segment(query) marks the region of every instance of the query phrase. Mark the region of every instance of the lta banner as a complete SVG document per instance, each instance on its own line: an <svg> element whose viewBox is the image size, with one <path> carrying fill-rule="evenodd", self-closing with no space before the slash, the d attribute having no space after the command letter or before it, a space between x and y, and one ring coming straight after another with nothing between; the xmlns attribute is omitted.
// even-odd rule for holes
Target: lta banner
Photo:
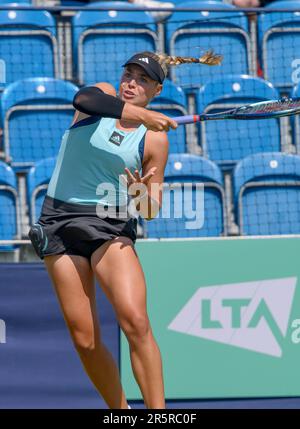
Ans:
<svg viewBox="0 0 300 429"><path fill-rule="evenodd" d="M166 397L172 399L300 396L300 288L299 284L300 272L300 237L286 238L244 238L201 240L173 240L141 241L137 242L137 250L146 276L148 309L152 328L162 354ZM132 373L127 342L122 334L121 339L121 376L129 399L142 399Z"/></svg>

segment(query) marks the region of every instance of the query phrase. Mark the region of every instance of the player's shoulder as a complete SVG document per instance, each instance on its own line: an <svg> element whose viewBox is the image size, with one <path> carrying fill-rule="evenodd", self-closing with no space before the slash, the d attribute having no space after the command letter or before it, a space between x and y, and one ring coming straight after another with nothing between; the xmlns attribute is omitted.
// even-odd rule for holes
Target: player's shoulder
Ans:
<svg viewBox="0 0 300 429"><path fill-rule="evenodd" d="M105 82L97 82L97 83L89 85L89 86L93 86L97 87L103 91L105 93L111 95L116 96L116 91L114 87L114 86L109 83ZM88 115L77 110L75 110L75 112L72 124L71 123L72 126L78 122L84 119L86 119L90 117L90 115Z"/></svg>
<svg viewBox="0 0 300 429"><path fill-rule="evenodd" d="M166 147L168 147L168 136L166 132L164 131L157 131L147 130L146 135L146 141L150 143L154 143L161 148Z"/></svg>
<svg viewBox="0 0 300 429"><path fill-rule="evenodd" d="M164 132L156 132L149 130L146 132L145 141L145 147L144 152L146 160L147 159L154 156L155 158L159 157L161 158L166 157L168 156L169 144L167 133L163 131Z"/></svg>

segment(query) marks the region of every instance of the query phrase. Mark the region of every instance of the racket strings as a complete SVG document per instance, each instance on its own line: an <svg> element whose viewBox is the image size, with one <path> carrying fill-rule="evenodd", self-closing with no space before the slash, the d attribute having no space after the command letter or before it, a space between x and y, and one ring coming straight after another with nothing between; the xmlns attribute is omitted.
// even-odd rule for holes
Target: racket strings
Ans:
<svg viewBox="0 0 300 429"><path fill-rule="evenodd" d="M264 104L260 104L256 106L251 106L247 107L247 108L243 110L248 113L268 113L284 111L299 109L300 107L300 99L295 100L289 99L287 100L281 101L281 100L273 102L268 102Z"/></svg>

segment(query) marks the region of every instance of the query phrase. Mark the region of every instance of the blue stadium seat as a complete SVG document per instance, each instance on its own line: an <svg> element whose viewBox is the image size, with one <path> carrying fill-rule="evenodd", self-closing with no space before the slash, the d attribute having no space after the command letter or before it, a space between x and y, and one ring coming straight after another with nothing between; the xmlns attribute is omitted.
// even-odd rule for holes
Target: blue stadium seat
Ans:
<svg viewBox="0 0 300 429"><path fill-rule="evenodd" d="M17 182L15 174L11 167L0 160L0 208L1 206L0 215L0 240L7 240L20 239L20 217L19 203L17 189ZM0 251L13 251L16 247L12 245L0 245Z"/></svg>
<svg viewBox="0 0 300 429"><path fill-rule="evenodd" d="M171 117L187 115L187 103L185 95L181 88L176 86L169 80L165 80L164 83L162 93L158 96L154 98L149 106L150 109L156 110ZM169 153L181 153L187 151L187 127L180 126L175 130L171 130L168 132L169 146Z"/></svg>
<svg viewBox="0 0 300 429"><path fill-rule="evenodd" d="M111 10L95 12L96 11L89 11L89 6L85 10L78 13L73 19L73 39L74 59L78 67L77 73L80 84L89 84L101 81L110 81L113 85L118 82L122 72L122 66L130 56L139 51L156 51L158 48L158 40L155 22L151 16L143 11L133 12L134 5L121 2L97 2L91 4L90 7L103 6L111 7ZM119 6L127 9L122 11L115 11L114 9Z"/></svg>
<svg viewBox="0 0 300 429"><path fill-rule="evenodd" d="M91 4L87 3L87 0L77 1L79 0L60 0L60 5L63 6L75 6L82 7L86 6L93 7L98 7L96 6L95 5L96 1L91 2ZM123 1L121 2L125 1L124 2L128 0L121 0Z"/></svg>
<svg viewBox="0 0 300 429"><path fill-rule="evenodd" d="M227 168L248 155L258 152L280 151L280 124L278 119L270 119L268 120L233 120L211 121L203 122L199 126L204 156L216 162L221 166ZM262 79L248 76L231 75L223 79L213 80L206 84L197 94L197 111L200 113L214 113L238 107L242 105L272 99L278 99L279 95L272 85Z"/></svg>
<svg viewBox="0 0 300 429"><path fill-rule="evenodd" d="M222 7L224 3L223 0L194 0L190 0L190 2L203 2L208 3L208 1L211 3L217 3L221 4L220 6ZM184 4L187 4L182 0L171 0L172 3L176 4L176 7L185 7Z"/></svg>
<svg viewBox="0 0 300 429"><path fill-rule="evenodd" d="M291 9L291 12L277 12L261 14L258 19L258 38L260 49L260 57L265 79L269 80L277 87L284 90L293 86L293 75L296 71L295 69L299 64L299 56L300 34L299 30L300 26L300 1L277 1L266 6L265 11L269 8Z"/></svg>
<svg viewBox="0 0 300 429"><path fill-rule="evenodd" d="M61 67L59 63L58 45L56 37L55 19L47 11L31 10L18 10L18 8L8 10L0 10L0 90L4 90L5 86L17 80L32 77L60 77L61 71Z"/></svg>
<svg viewBox="0 0 300 429"><path fill-rule="evenodd" d="M85 6L88 4L84 1L68 0L60 0L60 5L63 6L75 6L82 7L80 6Z"/></svg>
<svg viewBox="0 0 300 429"><path fill-rule="evenodd" d="M165 185L163 193L163 204L158 218L145 223L145 235L150 238L187 237L201 237L226 235L227 231L225 219L223 182L221 173L218 167L214 163L199 156L187 154L170 154L166 168L164 180ZM201 202L202 188L197 189L196 184L200 184L204 183L204 213ZM192 209L196 211L197 215L189 213Z"/></svg>
<svg viewBox="0 0 300 429"><path fill-rule="evenodd" d="M29 209L30 215L30 223L32 224L36 222L40 216L42 204L44 200L49 182L51 178L55 166L56 160L55 156L52 158L47 158L36 163L35 166L30 169L27 178L27 201Z"/></svg>
<svg viewBox="0 0 300 429"><path fill-rule="evenodd" d="M185 88L199 88L209 79L213 77L220 78L230 74L236 73L241 74L249 73L256 74L254 61L251 60L250 40L248 30L248 22L246 17L242 12L237 10L233 5L221 4L222 8L228 11L176 12L176 10L166 22L166 28L167 50L171 55L182 56L200 57L206 51L212 49L217 53L224 56L222 66L217 66L211 67L194 64L187 64L174 67L171 67L170 71L172 80L177 84ZM199 8L206 7L210 8L213 7L220 9L220 2L215 2L191 1L186 3L178 4L178 6Z"/></svg>
<svg viewBox="0 0 300 429"><path fill-rule="evenodd" d="M31 5L32 3L32 1L30 0L2 0L1 5L5 6L8 5L12 5L16 4L21 5Z"/></svg>
<svg viewBox="0 0 300 429"><path fill-rule="evenodd" d="M294 141L296 146L297 152L299 155L300 153L300 116L298 115L294 115L296 116L291 117L291 121L293 130ZM291 93L291 96L294 98L300 98L300 83L297 83L299 84L295 86Z"/></svg>
<svg viewBox="0 0 300 429"><path fill-rule="evenodd" d="M300 156L273 152L253 155L246 158L237 164L234 173L234 198L238 222L241 235L266 235L289 234L300 234Z"/></svg>
<svg viewBox="0 0 300 429"><path fill-rule="evenodd" d="M45 158L55 156L58 151L63 133L70 126L74 113L74 109L72 102L74 96L78 89L75 85L65 81L49 78L35 78L18 81L8 86L3 93L1 104L1 119L4 129L4 151L6 161L18 170L26 170L39 160Z"/></svg>

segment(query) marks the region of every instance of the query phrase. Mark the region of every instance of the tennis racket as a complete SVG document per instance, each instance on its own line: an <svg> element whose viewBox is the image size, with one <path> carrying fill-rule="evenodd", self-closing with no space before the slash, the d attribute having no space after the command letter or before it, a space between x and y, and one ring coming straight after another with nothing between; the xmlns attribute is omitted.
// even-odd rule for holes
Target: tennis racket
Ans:
<svg viewBox="0 0 300 429"><path fill-rule="evenodd" d="M269 119L300 114L300 98L291 99L287 98L283 98L279 100L272 100L255 103L239 107L239 108L229 110L212 114L188 115L171 118L179 124L187 124L211 120L225 120L229 119L240 120Z"/></svg>

